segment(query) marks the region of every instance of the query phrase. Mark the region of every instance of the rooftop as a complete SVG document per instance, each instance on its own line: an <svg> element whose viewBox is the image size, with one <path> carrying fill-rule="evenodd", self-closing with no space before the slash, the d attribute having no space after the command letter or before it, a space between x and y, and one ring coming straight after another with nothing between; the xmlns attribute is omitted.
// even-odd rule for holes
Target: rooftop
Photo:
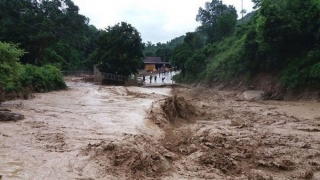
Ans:
<svg viewBox="0 0 320 180"><path fill-rule="evenodd" d="M159 64L163 64L163 63L160 57L144 57L146 58L142 61L145 63Z"/></svg>

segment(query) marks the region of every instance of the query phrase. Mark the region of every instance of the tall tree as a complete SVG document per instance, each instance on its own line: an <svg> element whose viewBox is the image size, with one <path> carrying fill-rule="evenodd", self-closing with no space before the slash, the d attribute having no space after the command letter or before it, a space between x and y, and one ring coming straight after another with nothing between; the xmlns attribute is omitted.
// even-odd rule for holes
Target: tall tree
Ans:
<svg viewBox="0 0 320 180"><path fill-rule="evenodd" d="M98 46L97 50L93 54L93 58L99 60L99 65L98 67L100 71L108 73L117 74L129 77L129 76L137 72L138 68L140 68L142 63L143 53L142 51L143 47L142 38L141 40L140 34L134 27L127 23L121 22L112 27L109 26L106 31L102 32L99 38L97 46Z"/></svg>
<svg viewBox="0 0 320 180"><path fill-rule="evenodd" d="M287 60L291 60L312 49L317 42L317 33L319 32L320 24L320 15L318 5L320 1L288 0L277 1L275 0L262 0L256 27L260 51L264 53L266 61L266 68L275 70L280 69L285 65Z"/></svg>
<svg viewBox="0 0 320 180"><path fill-rule="evenodd" d="M175 66L178 66L178 68L181 68L181 72L182 76L184 76L186 72L185 69L185 64L190 57L192 56L193 52L191 48L188 44L184 43L179 45L174 49L173 54L171 60L170 59L171 63Z"/></svg>
<svg viewBox="0 0 320 180"><path fill-rule="evenodd" d="M194 33L189 32L187 33L186 34L184 39L184 43L185 43L190 47L193 52L203 47L203 40L199 34L200 33L192 32Z"/></svg>
<svg viewBox="0 0 320 180"><path fill-rule="evenodd" d="M200 31L204 32L207 36L208 43L213 43L218 41L231 34L234 30L236 26L237 18L237 13L236 9L232 6L228 6L222 3L222 1L218 0L213 0L210 2L206 2L205 5L205 9L204 9L200 7L198 13L196 17L196 21L201 22L201 26L197 29Z"/></svg>
<svg viewBox="0 0 320 180"><path fill-rule="evenodd" d="M79 9L71 0L0 0L0 40L17 43L29 53L22 57L22 61L26 63L40 64L46 48L61 40L69 43L78 45L83 43L83 35L88 23L88 19L78 13Z"/></svg>
<svg viewBox="0 0 320 180"><path fill-rule="evenodd" d="M182 44L179 45L173 50L172 57L170 60L173 65L178 67L181 68L181 73L184 77L186 73L190 73L191 74L197 72L198 72L200 66L195 66L195 64L200 63L198 64L203 64L203 60L206 59L200 54L202 53L197 53L197 50L201 49L203 46L203 41L198 33L194 32L193 33L189 32L188 31L185 36Z"/></svg>
<svg viewBox="0 0 320 180"><path fill-rule="evenodd" d="M258 9L260 7L262 0L251 0L254 4L253 10L254 9Z"/></svg>

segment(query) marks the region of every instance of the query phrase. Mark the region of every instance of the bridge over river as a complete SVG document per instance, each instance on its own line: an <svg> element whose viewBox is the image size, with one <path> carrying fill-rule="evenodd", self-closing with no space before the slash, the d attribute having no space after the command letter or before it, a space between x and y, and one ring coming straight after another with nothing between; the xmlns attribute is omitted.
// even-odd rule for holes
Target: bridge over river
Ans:
<svg viewBox="0 0 320 180"><path fill-rule="evenodd" d="M84 78L90 76L94 77L94 82L101 84L103 79L108 80L122 82L126 83L127 82L132 82L140 84L144 84L146 86L159 86L166 85L175 84L175 83L172 78L175 75L179 73L179 71L175 71L164 73L152 73L146 76L145 75L145 80L143 83L143 78L140 74L138 77L132 78L127 78L127 77L115 74L108 73L104 73L97 71L98 72L88 71L62 71L63 76L64 75L69 75L80 76Z"/></svg>

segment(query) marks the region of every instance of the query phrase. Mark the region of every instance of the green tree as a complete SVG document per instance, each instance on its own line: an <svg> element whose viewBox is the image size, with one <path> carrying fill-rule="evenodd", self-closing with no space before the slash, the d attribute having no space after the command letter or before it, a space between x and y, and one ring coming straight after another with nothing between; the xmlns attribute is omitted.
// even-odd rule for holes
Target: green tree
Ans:
<svg viewBox="0 0 320 180"><path fill-rule="evenodd" d="M172 56L172 52L173 50L165 45L161 47L156 50L155 55L159 57L160 57L163 62L168 62Z"/></svg>
<svg viewBox="0 0 320 180"><path fill-rule="evenodd" d="M151 43L149 40L146 44L145 42L145 47L143 51L145 56L156 56L160 57L162 61L167 62L172 58L172 54L174 49L175 48L179 45L183 43L183 40L185 36L182 36L175 38L166 43L162 43L158 42L156 45Z"/></svg>
<svg viewBox="0 0 320 180"><path fill-rule="evenodd" d="M192 56L193 52L190 46L189 46L185 43L183 43L175 48L173 52L173 55L170 61L171 61L172 65L177 66L179 67L177 68L181 68L181 72L182 76L184 76L186 72L185 71L185 66L184 66L188 59L189 58Z"/></svg>
<svg viewBox="0 0 320 180"><path fill-rule="evenodd" d="M237 12L234 6L228 6L222 3L222 1L218 0L213 0L210 2L206 2L205 5L205 9L204 9L200 7L198 13L196 17L196 21L201 22L201 26L197 29L203 32L207 35L207 39L208 43L213 43L219 41L224 38L228 36L234 31L237 21Z"/></svg>
<svg viewBox="0 0 320 180"><path fill-rule="evenodd" d="M317 6L320 3L315 1L291 0L285 0L281 1L271 0L262 0L256 25L257 35L257 40L259 43L259 50L262 55L261 59L265 60L265 69L276 71L283 68L289 61L311 50L316 45L317 41L316 33L318 33L320 25L320 12Z"/></svg>
<svg viewBox="0 0 320 180"><path fill-rule="evenodd" d="M18 81L19 77L20 66L19 59L25 52L17 47L16 45L10 44L8 43L0 42L0 87L3 88L3 89L0 89L0 91L6 88L10 86L14 86L17 81Z"/></svg>
<svg viewBox="0 0 320 180"><path fill-rule="evenodd" d="M79 9L71 0L0 0L0 40L17 43L29 53L21 58L22 63L42 64L42 59L47 48L56 43L62 40L76 46L82 46L84 43L84 33L87 27L88 19L78 13Z"/></svg>
<svg viewBox="0 0 320 180"><path fill-rule="evenodd" d="M189 32L187 33L186 34L184 39L184 43L185 43L191 48L193 52L198 49L201 49L204 45L204 41L200 35L198 34L200 33L193 33Z"/></svg>
<svg viewBox="0 0 320 180"><path fill-rule="evenodd" d="M98 46L97 50L93 54L93 59L97 59L99 63L98 67L100 71L107 73L117 74L129 77L131 75L137 72L139 67L141 67L143 55L142 51L143 47L142 40L138 31L134 27L127 23L121 22L112 27L108 27L105 32L102 32L99 38L97 46Z"/></svg>
<svg viewBox="0 0 320 180"><path fill-rule="evenodd" d="M55 64L57 68L58 67L63 70L75 70L84 69L85 57L85 51L82 49L75 48L69 44L64 42L65 41L60 41L56 43L45 49L45 51L43 57L43 64ZM93 66L91 66L92 70Z"/></svg>
<svg viewBox="0 0 320 180"><path fill-rule="evenodd" d="M257 9L259 8L262 1L263 0L250 0L254 3L254 7L252 8Z"/></svg>
<svg viewBox="0 0 320 180"><path fill-rule="evenodd" d="M198 50L185 62L184 66L186 70L186 72L194 77L198 76L197 75L205 70L205 61L206 57L204 53L200 50Z"/></svg>
<svg viewBox="0 0 320 180"><path fill-rule="evenodd" d="M172 57L170 61L174 66L178 66L181 70L181 75L184 77L186 74L195 75L196 73L201 71L201 67L203 67L205 58L203 52L200 50L203 46L203 40L199 34L200 33L194 32L195 33L187 32L185 36L183 42L183 43L176 47L173 51Z"/></svg>

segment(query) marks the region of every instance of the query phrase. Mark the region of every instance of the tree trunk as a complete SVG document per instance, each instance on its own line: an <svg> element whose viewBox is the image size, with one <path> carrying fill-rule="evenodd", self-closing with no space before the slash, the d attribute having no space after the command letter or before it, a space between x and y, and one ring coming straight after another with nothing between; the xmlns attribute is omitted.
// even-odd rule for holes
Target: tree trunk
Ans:
<svg viewBox="0 0 320 180"><path fill-rule="evenodd" d="M40 46L37 56L35 60L35 65L38 65L39 64L43 53L43 48L44 50L43 45L44 44L40 44Z"/></svg>

